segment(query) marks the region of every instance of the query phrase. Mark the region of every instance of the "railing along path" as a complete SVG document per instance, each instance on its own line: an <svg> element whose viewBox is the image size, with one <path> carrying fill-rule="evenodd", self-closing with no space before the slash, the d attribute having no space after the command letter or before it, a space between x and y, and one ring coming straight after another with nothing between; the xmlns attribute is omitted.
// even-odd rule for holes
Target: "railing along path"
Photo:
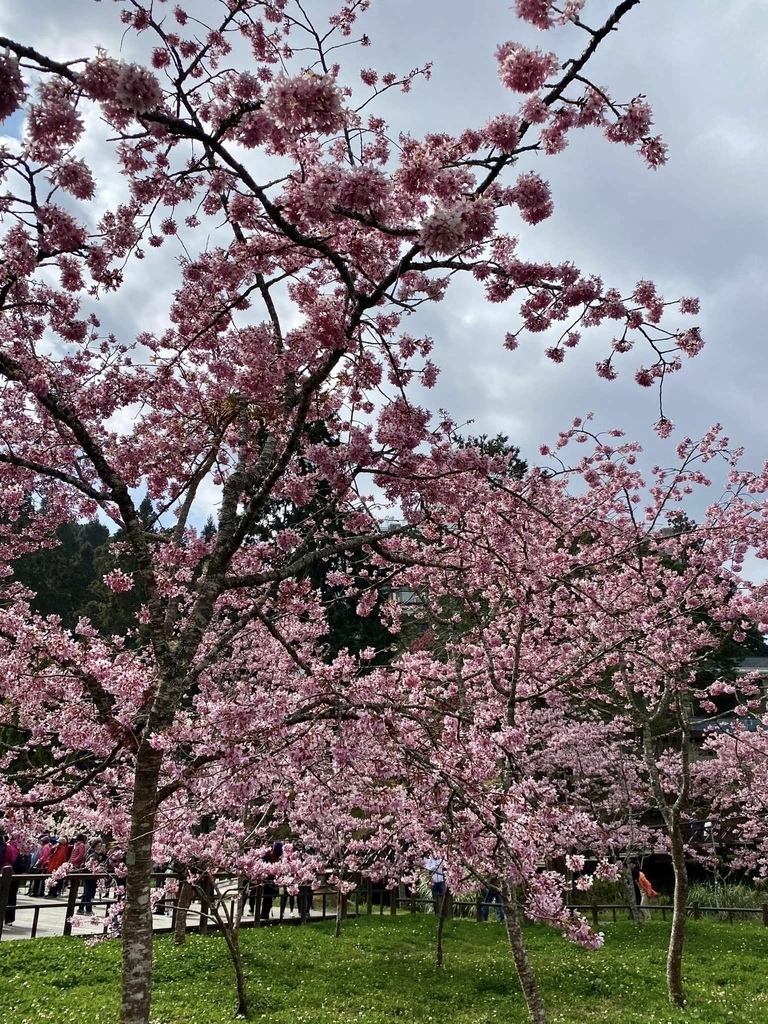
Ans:
<svg viewBox="0 0 768 1024"><path fill-rule="evenodd" d="M0 877L0 938L32 938L56 935L83 937L119 935L119 921L112 922L110 911L118 899L113 895L96 895L92 902L93 914L81 915L76 913L85 880L94 879L103 884L107 878L104 874L74 873L66 877L67 893L61 898L33 897L23 890L46 877L39 874L15 874L7 866ZM269 919L259 920L262 891L256 887L256 914L249 917L246 912L241 917L240 928L310 923L336 916L341 899L341 917L372 915L377 904L379 914L434 910L434 900L413 894L401 895L396 888L375 892L372 882L363 883L351 896L340 895L336 889L321 885L312 892L312 906L282 915L280 896L275 896ZM768 927L768 902L757 907L715 907L692 904L687 909L688 915L696 920L704 916L725 917L730 923L739 918L759 915L763 925ZM198 888L198 895L185 912L191 919L186 931L205 933L220 927L208 896ZM229 918L234 919L237 900L247 900L241 879L231 875L216 875L221 903L226 903ZM567 905L590 918L595 931L599 928L601 917L609 916L615 922L620 914L630 914L627 904ZM160 900L162 908L153 914L153 929L157 934L175 930L179 907L170 893ZM480 919L483 908L482 896L471 900L457 899L448 894L448 916ZM14 921L9 926L4 920L12 885L17 885L18 890ZM671 906L655 904L642 908L645 916L661 916L663 921L672 914ZM173 874L153 874L153 885L161 889L168 882L181 881ZM487 908L492 919L497 916L498 903ZM120 882L110 877L110 889Z"/></svg>

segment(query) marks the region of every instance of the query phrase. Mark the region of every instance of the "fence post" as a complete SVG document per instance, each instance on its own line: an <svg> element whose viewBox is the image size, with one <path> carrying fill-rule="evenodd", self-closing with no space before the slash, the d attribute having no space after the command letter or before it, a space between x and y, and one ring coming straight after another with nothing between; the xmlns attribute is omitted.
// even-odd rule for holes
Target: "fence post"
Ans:
<svg viewBox="0 0 768 1024"><path fill-rule="evenodd" d="M763 926L768 927L768 903L762 903L761 906Z"/></svg>
<svg viewBox="0 0 768 1024"><path fill-rule="evenodd" d="M411 890L410 899L410 913L415 915L416 911L416 895L415 890Z"/></svg>
<svg viewBox="0 0 768 1024"><path fill-rule="evenodd" d="M392 888L390 891L390 914L395 916L397 909L397 888Z"/></svg>
<svg viewBox="0 0 768 1024"><path fill-rule="evenodd" d="M71 936L72 928L70 917L74 916L77 895L80 883L80 880L75 874L69 875L69 889L63 933L64 936Z"/></svg>
<svg viewBox="0 0 768 1024"><path fill-rule="evenodd" d="M372 881L369 877L367 880L366 903L366 912L368 916L372 915L373 898L372 887Z"/></svg>
<svg viewBox="0 0 768 1024"><path fill-rule="evenodd" d="M201 884L200 909L199 928L199 935L207 934L208 930L209 891L210 882L207 874L202 877Z"/></svg>
<svg viewBox="0 0 768 1024"><path fill-rule="evenodd" d="M700 907L698 903L694 903L692 908L694 920L699 920L701 915L700 914ZM768 910L768 904L763 906Z"/></svg>
<svg viewBox="0 0 768 1024"><path fill-rule="evenodd" d="M0 875L0 939L2 936L5 917L13 872L11 866L6 866L2 868Z"/></svg>
<svg viewBox="0 0 768 1024"><path fill-rule="evenodd" d="M597 901L594 901L592 905L592 922L593 930L598 931L599 929L599 909Z"/></svg>
<svg viewBox="0 0 768 1024"><path fill-rule="evenodd" d="M179 899L183 882L179 880L177 894L171 904L171 933L175 932L176 923L178 912Z"/></svg>

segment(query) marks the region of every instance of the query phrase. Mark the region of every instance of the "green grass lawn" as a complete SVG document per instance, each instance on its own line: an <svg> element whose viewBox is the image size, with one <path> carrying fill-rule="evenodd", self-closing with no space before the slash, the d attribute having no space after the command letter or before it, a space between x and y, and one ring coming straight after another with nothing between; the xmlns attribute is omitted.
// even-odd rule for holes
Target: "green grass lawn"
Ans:
<svg viewBox="0 0 768 1024"><path fill-rule="evenodd" d="M444 969L434 967L434 917L402 915L395 918L375 916L345 923L342 938L334 940L331 923L245 931L241 937L250 995L250 1020L282 1024L386 1024L397 1020L409 1024L525 1024L527 1017L501 925L453 921L446 926ZM668 923L652 922L640 933L627 922L605 923L606 946L596 953L577 949L545 927L528 927L525 934L553 1024L677 1024L684 1021L705 1024L768 1024L768 929L753 923L728 924L704 920L690 923L686 965L689 1005L684 1012L667 1005L664 978ZM114 940L89 948L76 938L5 942L0 947L0 1002L4 1020L22 1024L76 1020L94 1024L116 1024L119 981L119 944ZM168 1024L215 1024L232 1019L235 998L232 968L222 938L190 936L185 947L177 950L166 936L157 940L153 1022Z"/></svg>

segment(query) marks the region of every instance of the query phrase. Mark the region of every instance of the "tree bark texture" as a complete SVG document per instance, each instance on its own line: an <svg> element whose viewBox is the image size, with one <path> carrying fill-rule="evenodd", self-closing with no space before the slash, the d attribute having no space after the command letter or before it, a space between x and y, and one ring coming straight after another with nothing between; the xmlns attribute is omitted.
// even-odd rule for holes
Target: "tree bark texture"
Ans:
<svg viewBox="0 0 768 1024"><path fill-rule="evenodd" d="M123 946L120 1024L149 1024L152 981L153 924L150 897L150 888L152 869L152 844L157 802L158 783L162 754L143 741L137 754L131 821L131 837L126 856L127 876L122 924Z"/></svg>
<svg viewBox="0 0 768 1024"><path fill-rule="evenodd" d="M637 928L641 930L644 926L645 922L643 914L637 901L635 888L630 870L626 866L622 873L622 877L628 904L630 915Z"/></svg>
<svg viewBox="0 0 768 1024"><path fill-rule="evenodd" d="M512 883L504 882L502 889L502 896L508 940L530 1019L533 1024L548 1024L546 1013L536 977L525 947L520 915L521 909L518 900L516 887Z"/></svg>
<svg viewBox="0 0 768 1024"><path fill-rule="evenodd" d="M683 985L682 969L689 884L682 831L678 820L674 828L670 828L671 858L674 872L675 884L673 904L673 916L667 960L667 979L669 1000L675 1005L684 1006L686 1002Z"/></svg>
<svg viewBox="0 0 768 1024"><path fill-rule="evenodd" d="M436 947L436 966L443 967L443 937L445 922L447 920L450 903L450 894L447 886L440 899L438 918L437 938Z"/></svg>
<svg viewBox="0 0 768 1024"><path fill-rule="evenodd" d="M657 760L656 742L652 730L653 716L643 716L640 704L635 698L635 720L642 728L644 757L657 807L662 815L670 842L670 852L675 880L672 926L667 959L667 974L668 996L671 1003L683 1007L686 1002L683 986L682 968L689 885L685 855L685 847L680 818L687 807L691 784L690 757L690 737L691 707L688 693L677 693L671 688L670 693L677 698L677 713L680 748L680 770L678 792L673 801L662 783Z"/></svg>
<svg viewBox="0 0 768 1024"><path fill-rule="evenodd" d="M337 902L335 919L334 938L340 938L342 931L342 921L345 917L344 910L344 900L341 892L339 889L337 896Z"/></svg>
<svg viewBox="0 0 768 1024"><path fill-rule="evenodd" d="M224 936L232 961L235 973L238 1002L236 1016L241 1017L248 1017L248 1003L246 983L243 968L242 957L239 945L239 914L236 908L233 913L228 912L220 892L216 891L211 902L211 912Z"/></svg>
<svg viewBox="0 0 768 1024"><path fill-rule="evenodd" d="M185 879L180 882L179 895L178 893L174 925L174 945L179 946L184 945L186 940L186 934L188 913L192 900L194 890L192 885Z"/></svg>

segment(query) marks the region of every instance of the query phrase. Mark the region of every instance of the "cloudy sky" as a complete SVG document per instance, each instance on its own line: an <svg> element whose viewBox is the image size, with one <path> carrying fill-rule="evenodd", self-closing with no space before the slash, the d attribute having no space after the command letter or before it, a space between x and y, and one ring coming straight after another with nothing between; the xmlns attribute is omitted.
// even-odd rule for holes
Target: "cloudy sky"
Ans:
<svg viewBox="0 0 768 1024"><path fill-rule="evenodd" d="M641 277L653 278L667 298L695 294L702 300L701 324L708 344L703 353L667 382L666 410L681 432L697 436L716 420L760 463L768 456L765 405L768 365L765 349L768 312L768 206L764 197L768 180L768 2L760 0L643 0L602 48L590 70L620 100L645 92L654 107L656 126L670 146L670 163L660 171L650 172L630 149L609 144L594 132L579 133L565 152L555 157L536 156L531 164L552 183L556 212L550 220L519 234L535 257L567 258L625 288ZM512 309L484 304L469 282L436 312L435 336L443 345L443 403L489 431L504 430L529 453L576 415L593 409L602 425L623 427L633 436L654 446L650 428L657 414L654 394L633 385L630 355L620 380L612 384L595 379L592 366L607 340L598 333L559 367L548 363L536 338L511 355L499 347ZM443 0L386 0L374 7L374 46L380 37L384 61L415 66L423 52L435 56L432 83L419 91L419 128L431 124L451 130L477 120L480 112L503 110L510 97L497 84L492 53L497 41L510 38L568 55L583 44L579 33L541 34L516 22L506 4L491 0L447 3ZM596 2L586 8L604 16L614 4ZM391 28L405 23L409 31L397 35Z"/></svg>
<svg viewBox="0 0 768 1024"><path fill-rule="evenodd" d="M521 252L532 258L566 259L628 292L639 278L653 278L666 298L697 294L703 303L700 321L707 344L703 353L668 382L664 410L677 426L676 436L700 434L719 420L735 442L746 446L750 464L762 463L768 455L764 407L768 374L765 344L768 229L764 192L768 181L768 2L764 0L643 0L602 47L590 69L593 80L608 87L618 101L644 93L654 106L656 126L670 147L670 164L653 173L632 150L609 144L596 132L580 132L559 157L530 156L518 169L535 169L552 182L555 216L535 229L516 223ZM592 331L560 367L544 358L541 338L528 338L515 354L503 350L503 334L516 326L514 306L487 306L480 290L467 280L451 287L447 300L420 315L419 329L434 336L442 376L430 404L448 409L459 423L473 418L472 432L506 433L530 457L573 418L593 409L599 427L620 427L649 447L654 459L671 462L673 445L655 441L651 428L658 415L655 392L637 387L632 378L640 356L623 357L620 380L612 384L596 379L593 363L607 355L611 332ZM395 128L416 134L481 125L491 114L515 109L515 97L499 86L493 52L507 38L553 50L565 58L582 50L586 36L571 27L543 35L517 21L505 0L375 0L360 26L373 40L369 51L348 52L352 66L403 72L433 60L433 80L418 83L410 97L392 96L385 113ZM62 58L90 55L99 44L116 53L121 44L116 5L83 0L0 0L0 32ZM120 302L122 333L162 326L164 304L156 289L138 277ZM596 25L615 5L604 0L589 0L585 17ZM109 165L103 163L103 204L113 199ZM327 9L326 0L308 0L309 11ZM212 0L193 0L201 10Z"/></svg>

